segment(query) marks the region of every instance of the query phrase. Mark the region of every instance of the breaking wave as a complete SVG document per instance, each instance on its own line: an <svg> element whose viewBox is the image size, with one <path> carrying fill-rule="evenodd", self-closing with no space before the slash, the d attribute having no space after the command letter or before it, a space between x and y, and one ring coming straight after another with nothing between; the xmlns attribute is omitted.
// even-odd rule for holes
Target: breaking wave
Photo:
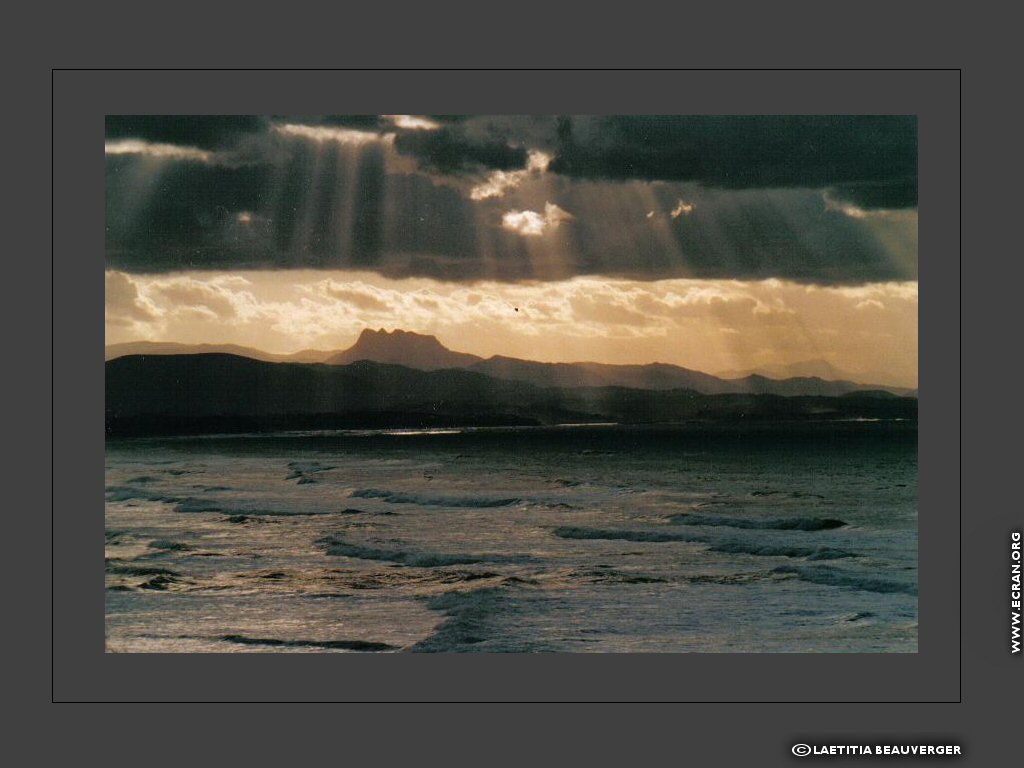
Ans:
<svg viewBox="0 0 1024 768"><path fill-rule="evenodd" d="M129 591L133 589L143 590L164 591L185 582L179 573L172 570L160 567L132 565L107 560L106 565L106 573L126 577L143 577L144 581L134 584L114 584L107 588L120 591Z"/></svg>

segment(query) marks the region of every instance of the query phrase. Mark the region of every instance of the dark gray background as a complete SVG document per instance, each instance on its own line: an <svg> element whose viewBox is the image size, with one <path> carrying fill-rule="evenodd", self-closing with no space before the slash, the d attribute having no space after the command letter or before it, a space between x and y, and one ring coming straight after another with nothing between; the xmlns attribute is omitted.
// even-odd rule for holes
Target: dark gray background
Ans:
<svg viewBox="0 0 1024 768"><path fill-rule="evenodd" d="M621 73L117 73L57 72L55 77L54 380L54 699L77 700L483 699L488 700L701 700L956 701L961 697L959 625L959 123L960 73L713 72ZM102 579L97 546L102 519L102 117L105 112L463 112L916 112L921 118L921 654L893 656L418 657L116 657L102 654ZM572 708L491 706L363 708L376 723L407 714L413 719L386 746L452 752L472 730L466 717L483 716L476 732L479 762L536 761L535 739L569 739L576 763L592 753L619 762L703 759L704 764L790 762L788 748L798 736L828 733L946 734L977 754L993 757L997 725L1011 714L997 705L1009 667L1006 646L1006 534L1020 507L980 501L984 479L976 472L964 519L965 656L962 705L713 706L709 705ZM286 708L280 727L299 714L307 736L324 735L317 721L333 722L347 757L363 721L350 707L342 710ZM968 230L980 270L1011 252L1016 242L984 244L981 226ZM985 471L1013 473L1009 458L978 451L975 461L989 460ZM209 728L221 729L223 707L199 709ZM233 706L235 715L258 722L270 714ZM969 708L986 719L970 729L970 738L964 720ZM263 743L248 724L242 742ZM989 200L995 208L1008 204L994 189ZM989 418L1009 423L993 406ZM982 308L999 306L991 292Z"/></svg>
<svg viewBox="0 0 1024 768"><path fill-rule="evenodd" d="M56 698L215 700L719 701L948 701L960 699L957 587L958 537L958 425L938 415L957 403L958 358L948 339L956 334L957 314L931 298L930 286L958 275L958 185L939 182L938 173L958 151L958 72L855 72L754 73L750 72L292 72L56 73L56 300L59 307L74 294L85 303L73 337L57 325L57 466L67 450L93 473L56 490L56 564L74 573L96 575L79 581L57 580ZM921 180L921 358L931 362L921 377L920 653L912 655L750 654L650 655L354 656L201 656L103 655L102 572L95 568L97 552L79 543L100 539L103 522L103 246L103 114L159 112L322 113L469 112L471 95L473 111L522 113L667 112L722 113L731 112L918 113ZM756 86L756 99L738 97L743 85ZM345 677L342 693L325 670ZM60 376L72 364L77 373Z"/></svg>

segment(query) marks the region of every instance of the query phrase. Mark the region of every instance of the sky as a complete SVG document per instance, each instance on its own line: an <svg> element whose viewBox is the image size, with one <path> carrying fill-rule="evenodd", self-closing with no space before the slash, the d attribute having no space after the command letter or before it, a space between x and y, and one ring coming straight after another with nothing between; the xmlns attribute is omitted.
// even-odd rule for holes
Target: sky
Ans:
<svg viewBox="0 0 1024 768"><path fill-rule="evenodd" d="M450 348L485 356L497 354L547 361L666 362L715 373L744 371L821 360L864 381L917 387L917 124L914 116L587 116L339 115L331 116L108 116L106 122L106 343L138 340L242 344L273 352L346 348L365 327L431 332Z"/></svg>

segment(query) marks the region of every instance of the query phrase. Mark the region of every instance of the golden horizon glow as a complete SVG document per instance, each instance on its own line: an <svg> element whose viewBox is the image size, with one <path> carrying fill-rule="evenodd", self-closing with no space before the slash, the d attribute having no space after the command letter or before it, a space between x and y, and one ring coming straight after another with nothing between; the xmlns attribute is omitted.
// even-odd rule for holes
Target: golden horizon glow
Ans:
<svg viewBox="0 0 1024 768"><path fill-rule="evenodd" d="M651 281L598 277L577 277L561 281L505 283L494 281L455 283L423 278L389 279L372 272L320 271L179 272L170 274L131 274L107 271L106 340L108 344L140 340L242 345L281 355L308 349L344 349L352 344L364 328L398 329L436 335L448 348L485 357L503 355L547 362L589 361L622 364L669 363L712 373L745 371L819 360L869 383L916 387L918 356L918 286L916 282L873 283L855 286L819 286L771 279L758 281L674 279Z"/></svg>

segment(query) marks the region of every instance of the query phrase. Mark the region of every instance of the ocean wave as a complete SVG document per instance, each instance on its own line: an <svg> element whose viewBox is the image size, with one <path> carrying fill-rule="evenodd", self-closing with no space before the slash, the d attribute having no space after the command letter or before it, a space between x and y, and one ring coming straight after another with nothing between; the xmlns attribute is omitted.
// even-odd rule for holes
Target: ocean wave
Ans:
<svg viewBox="0 0 1024 768"><path fill-rule="evenodd" d="M737 540L731 540L713 543L710 547L712 551L724 553L747 554L758 556L776 556L796 558L805 558L809 560L828 560L857 557L856 553L832 547L807 547L764 544L756 542Z"/></svg>
<svg viewBox="0 0 1024 768"><path fill-rule="evenodd" d="M600 529L576 527L558 527L551 532L558 537L568 539L615 540L658 543L669 542L706 543L711 551L727 554L748 554L758 556L769 556L799 558L805 558L809 560L829 560L859 556L855 553L833 547L807 547L769 544L735 539L735 540L716 541L710 537L664 531L639 531Z"/></svg>
<svg viewBox="0 0 1024 768"><path fill-rule="evenodd" d="M591 583L614 583L631 584L666 583L670 580L665 578L642 573L624 571L598 566L593 568L576 569L566 574L570 579L585 581Z"/></svg>
<svg viewBox="0 0 1024 768"><path fill-rule="evenodd" d="M395 516L398 514L389 510L369 511L356 508L346 508L341 510L338 514L347 516L354 515L390 516Z"/></svg>
<svg viewBox="0 0 1024 768"><path fill-rule="evenodd" d="M753 497L770 497L781 496L791 498L809 498L822 500L826 499L823 495L815 493L800 491L789 491L761 489L752 491L750 495Z"/></svg>
<svg viewBox="0 0 1024 768"><path fill-rule="evenodd" d="M117 583L107 587L119 591L142 590L165 591L178 585L188 583L180 574L172 570L160 567L132 565L108 560L106 564L106 570L109 574L126 577L144 577L144 581L133 584Z"/></svg>
<svg viewBox="0 0 1024 768"><path fill-rule="evenodd" d="M554 600L551 596L543 596L519 585L505 585L465 591L453 591L425 599L428 608L444 612L445 618L435 629L433 633L407 650L416 653L450 652L469 653L494 652L511 653L532 653L565 651L564 643L556 639L544 639L536 631L524 631L522 619L538 615L536 603Z"/></svg>
<svg viewBox="0 0 1024 768"><path fill-rule="evenodd" d="M355 490L351 495L356 498L373 499L379 499L387 503L400 504L415 504L423 506L454 507L486 508L510 506L522 503L522 499L517 497L503 498L432 496L425 495L404 493L372 488Z"/></svg>
<svg viewBox="0 0 1024 768"><path fill-rule="evenodd" d="M179 500L175 511L182 513L224 513L229 515L228 522L246 522L242 519L231 519L235 518L272 517L297 517L325 515L329 512L309 511L293 511L277 509L250 508L243 503L220 502L212 500L191 497Z"/></svg>
<svg viewBox="0 0 1024 768"><path fill-rule="evenodd" d="M117 502L132 500L153 501L165 503L174 503L180 501L180 497L152 491L142 488L138 488L130 486L110 486L106 488L106 501Z"/></svg>
<svg viewBox="0 0 1024 768"><path fill-rule="evenodd" d="M225 522L233 524L262 523L270 522L265 518L243 514L233 514L221 519Z"/></svg>
<svg viewBox="0 0 1024 768"><path fill-rule="evenodd" d="M861 621L875 616L874 612L866 611L860 611L840 617L839 621L845 623L851 623Z"/></svg>
<svg viewBox="0 0 1024 768"><path fill-rule="evenodd" d="M803 517L757 519L751 518L736 518L689 514L674 515L669 519L673 524L693 526L728 527L745 529L786 530L817 531L834 529L848 525L845 521L829 518Z"/></svg>
<svg viewBox="0 0 1024 768"><path fill-rule="evenodd" d="M273 647L307 647L340 650L375 652L397 650L397 646L386 643L361 640L289 640L277 638L262 638L233 634L220 636L223 641L237 644Z"/></svg>
<svg viewBox="0 0 1024 768"><path fill-rule="evenodd" d="M178 576L157 575L138 585L136 589L144 590L165 591L183 582Z"/></svg>
<svg viewBox="0 0 1024 768"><path fill-rule="evenodd" d="M701 574L682 576L681 580L689 583L698 584L743 585L772 579L774 574L770 571L749 572L725 574Z"/></svg>
<svg viewBox="0 0 1024 768"><path fill-rule="evenodd" d="M305 598L321 600L343 600L357 597L365 599L365 593L380 592L386 594L398 590L411 597L425 598L448 592L474 590L523 583L527 581L518 577L504 575L488 568L471 565L422 568L395 567L391 565L382 565L376 568L335 568L289 571L268 570L237 573L230 579L232 587L241 583L258 584L257 589L264 593L270 590L292 594L299 590Z"/></svg>
<svg viewBox="0 0 1024 768"><path fill-rule="evenodd" d="M429 608L446 612L446 619L436 627L434 633L412 646L411 652L430 652L473 651L475 646L485 641L488 635L487 624L488 615L500 609L505 597L501 589L489 588L466 593L450 593L432 598L426 602Z"/></svg>
<svg viewBox="0 0 1024 768"><path fill-rule="evenodd" d="M184 513L223 512L228 511L226 507L216 502L204 499L188 498L179 502L176 507L176 511Z"/></svg>
<svg viewBox="0 0 1024 768"><path fill-rule="evenodd" d="M901 593L917 595L917 585L887 580L859 574L852 573L825 566L793 566L785 565L773 569L773 573L784 574L791 574L802 580L812 583L830 586L843 587L884 594L891 593Z"/></svg>
<svg viewBox="0 0 1024 768"><path fill-rule="evenodd" d="M317 541L325 550L328 555L352 557L359 559L391 562L414 567L432 568L442 566L476 564L486 562L505 562L512 559L498 556L470 555L451 555L447 554L415 552L403 550L378 548L352 544L336 536L328 536Z"/></svg>
<svg viewBox="0 0 1024 768"><path fill-rule="evenodd" d="M194 549L191 545L181 542L177 542L166 540L152 540L148 546L152 549L164 552L177 551L190 551Z"/></svg>
<svg viewBox="0 0 1024 768"><path fill-rule="evenodd" d="M435 629L433 633L411 647L409 651L417 653L454 652L468 653L500 650L506 651L528 652L547 649L527 644L510 649L505 647L496 648L493 643L508 640L504 633L495 631L492 625L492 617L496 615L507 616L514 611L513 601L505 587L487 587L470 591L450 592L426 599L426 604L430 609L444 612L446 617Z"/></svg>
<svg viewBox="0 0 1024 768"><path fill-rule="evenodd" d="M705 538L692 535L665 531L638 531L601 529L565 526L553 529L552 533L556 536L567 539L614 540L620 540L636 542L690 542L705 543Z"/></svg>
<svg viewBox="0 0 1024 768"><path fill-rule="evenodd" d="M288 480L300 478L300 484L303 478L309 475L327 471L337 468L332 465L324 465L317 461L311 462L289 462L288 466L289 474L284 478ZM315 482L315 480L307 480L307 482Z"/></svg>
<svg viewBox="0 0 1024 768"><path fill-rule="evenodd" d="M142 566L126 564L116 561L107 560L105 564L105 569L107 573L129 576L146 576L155 575L178 576L178 573L169 569L157 566Z"/></svg>

